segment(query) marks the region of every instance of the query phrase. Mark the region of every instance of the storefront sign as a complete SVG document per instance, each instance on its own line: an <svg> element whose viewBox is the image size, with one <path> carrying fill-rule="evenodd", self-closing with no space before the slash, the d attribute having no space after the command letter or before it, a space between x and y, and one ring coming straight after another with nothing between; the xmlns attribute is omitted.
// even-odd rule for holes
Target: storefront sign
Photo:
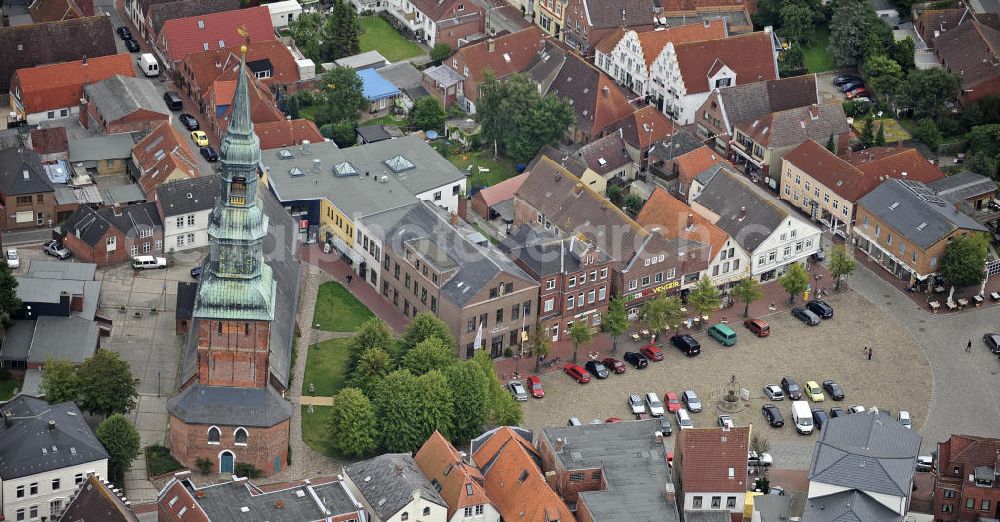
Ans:
<svg viewBox="0 0 1000 522"><path fill-rule="evenodd" d="M660 286L648 289L631 294L625 295L626 301L633 301L641 299L650 295L667 291L676 288L680 286L680 280L674 280Z"/></svg>

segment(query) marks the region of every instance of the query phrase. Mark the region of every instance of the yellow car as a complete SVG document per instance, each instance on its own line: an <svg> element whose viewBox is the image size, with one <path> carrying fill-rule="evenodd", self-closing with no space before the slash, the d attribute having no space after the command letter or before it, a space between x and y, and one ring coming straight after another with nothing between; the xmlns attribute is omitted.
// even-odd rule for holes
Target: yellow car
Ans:
<svg viewBox="0 0 1000 522"><path fill-rule="evenodd" d="M191 132L191 137L197 146L201 147L205 147L209 145L209 141L205 132L200 130L195 131Z"/></svg>
<svg viewBox="0 0 1000 522"><path fill-rule="evenodd" d="M823 402L825 399L824 393L822 389L816 381L809 381L805 383L804 389L805 393L811 401L816 402Z"/></svg>

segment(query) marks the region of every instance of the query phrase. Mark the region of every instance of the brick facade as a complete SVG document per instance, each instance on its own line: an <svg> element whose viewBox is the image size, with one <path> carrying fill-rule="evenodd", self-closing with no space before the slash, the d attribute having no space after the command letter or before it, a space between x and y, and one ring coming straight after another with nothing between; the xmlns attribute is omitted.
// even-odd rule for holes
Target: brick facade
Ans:
<svg viewBox="0 0 1000 522"><path fill-rule="evenodd" d="M22 194L12 195L0 194L0 199L5 207L0 216L0 229L7 231L12 230L20 230L45 226L56 223L55 208L55 197L53 192L43 192L45 193ZM32 212L32 217L27 220L27 212ZM19 213L23 217L18 220Z"/></svg>
<svg viewBox="0 0 1000 522"><path fill-rule="evenodd" d="M268 321L214 321L205 320L199 321L198 342L198 382L209 386L266 387L268 378L268 352L270 325Z"/></svg>
<svg viewBox="0 0 1000 522"><path fill-rule="evenodd" d="M82 262L94 263L101 267L114 265L127 262L135 255L162 255L163 228L155 228L150 236L139 238L131 234L127 234L115 228L109 228L93 247L75 235L72 230L68 230L63 242L64 246L72 252L75 258ZM114 237L114 247L109 250L109 241L110 237Z"/></svg>
<svg viewBox="0 0 1000 522"><path fill-rule="evenodd" d="M284 466L287 461L288 442L290 425L289 419L268 428L241 427L247 431L246 443L235 443L236 430L241 426L215 425L220 433L219 443L209 442L208 433L213 426L198 424L187 424L171 415L169 421L170 446L173 456L182 464L191 469L197 469L196 464L198 458L205 458L211 460L214 474L220 472L220 456L224 450L233 453L236 463L249 463L262 471L265 476L275 473L275 460L279 459L280 466Z"/></svg>
<svg viewBox="0 0 1000 522"><path fill-rule="evenodd" d="M1000 439L957 435L952 435L949 440L939 443L935 465L932 474L934 479L933 510L934 519L941 522L964 521L972 522L986 518L1000 518L1000 481L994 473L1000 469ZM976 468L987 468L984 473L976 481Z"/></svg>

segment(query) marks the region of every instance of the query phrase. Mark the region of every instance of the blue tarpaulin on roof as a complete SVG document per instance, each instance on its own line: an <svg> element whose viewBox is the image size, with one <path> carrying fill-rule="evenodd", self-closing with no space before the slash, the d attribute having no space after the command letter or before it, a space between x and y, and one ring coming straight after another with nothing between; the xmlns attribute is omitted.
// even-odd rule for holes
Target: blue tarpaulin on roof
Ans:
<svg viewBox="0 0 1000 522"><path fill-rule="evenodd" d="M363 95L370 101L374 101L399 95L400 91L397 87L383 77L375 69L364 69L357 72L363 83Z"/></svg>

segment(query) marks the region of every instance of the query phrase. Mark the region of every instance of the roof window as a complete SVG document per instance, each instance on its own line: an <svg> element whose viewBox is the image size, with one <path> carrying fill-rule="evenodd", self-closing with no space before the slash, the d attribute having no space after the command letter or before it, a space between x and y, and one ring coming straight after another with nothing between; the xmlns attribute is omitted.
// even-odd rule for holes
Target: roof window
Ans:
<svg viewBox="0 0 1000 522"><path fill-rule="evenodd" d="M349 162L345 161L334 165L333 170L335 177L341 177L358 176L359 174L358 170Z"/></svg>
<svg viewBox="0 0 1000 522"><path fill-rule="evenodd" d="M391 169L394 173L398 173L415 168L415 165L407 159L401 155L397 155L384 161L384 164Z"/></svg>

